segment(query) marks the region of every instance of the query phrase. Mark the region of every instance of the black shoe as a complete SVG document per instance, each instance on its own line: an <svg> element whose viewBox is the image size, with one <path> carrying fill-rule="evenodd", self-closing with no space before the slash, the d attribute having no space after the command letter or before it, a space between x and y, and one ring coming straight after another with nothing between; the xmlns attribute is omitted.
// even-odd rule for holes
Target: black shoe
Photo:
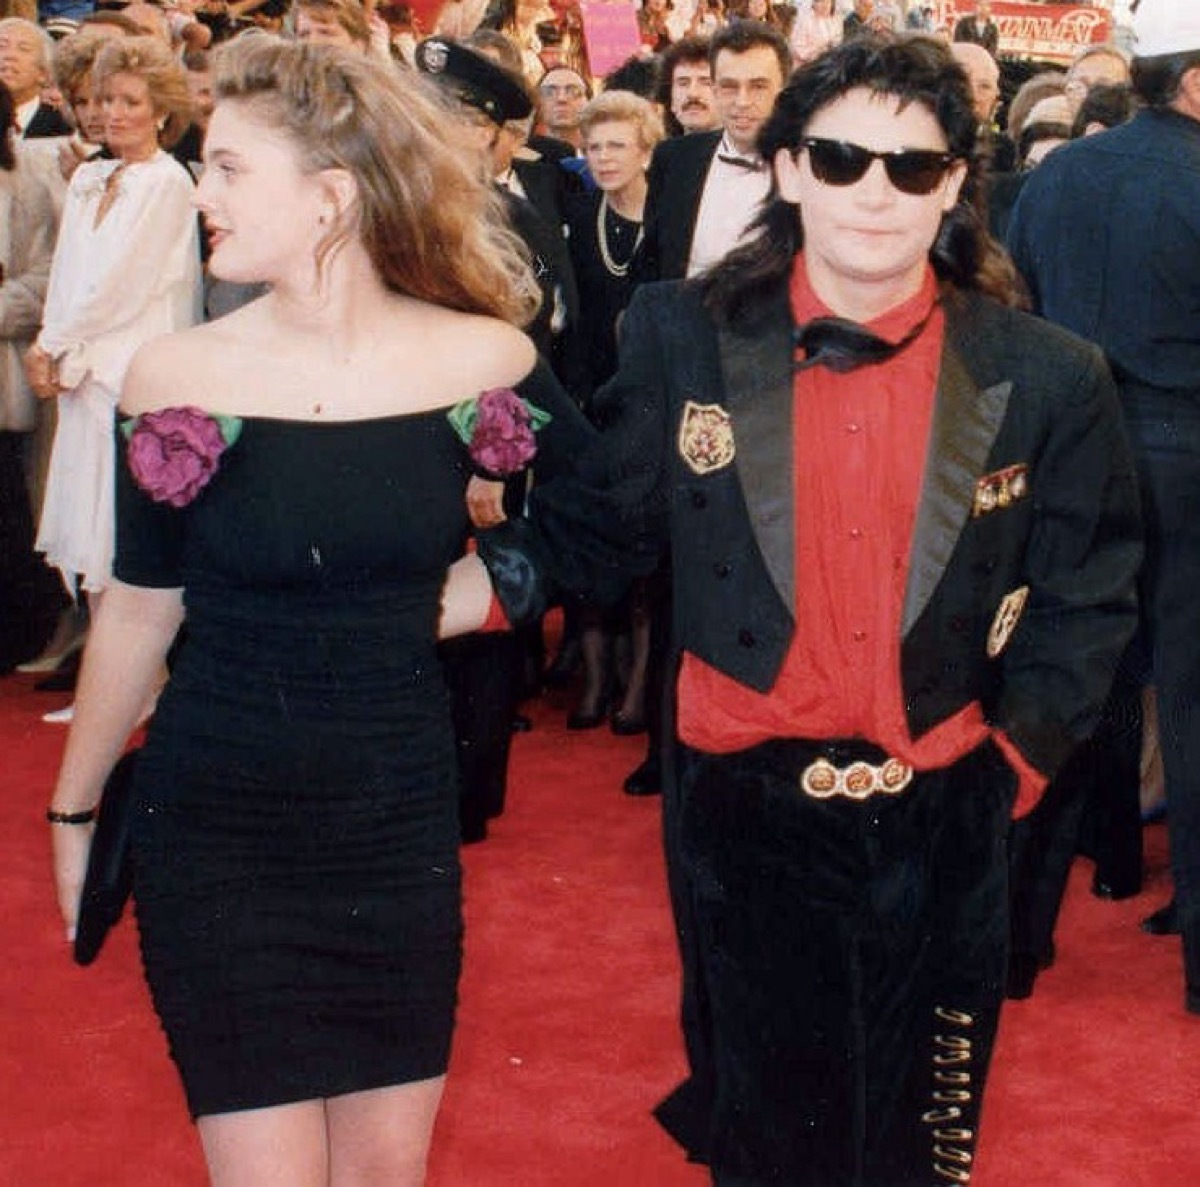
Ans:
<svg viewBox="0 0 1200 1187"><path fill-rule="evenodd" d="M1141 929L1148 934L1160 936L1180 934L1181 930L1175 901L1173 898L1169 903L1144 919L1141 923Z"/></svg>
<svg viewBox="0 0 1200 1187"><path fill-rule="evenodd" d="M510 725L511 732L516 733L528 733L533 729L533 725L532 721L527 715L518 713L513 716Z"/></svg>
<svg viewBox="0 0 1200 1187"><path fill-rule="evenodd" d="M563 645L553 660L541 675L541 682L545 688L560 688L566 686L580 669L581 661L580 647L576 640Z"/></svg>
<svg viewBox="0 0 1200 1187"><path fill-rule="evenodd" d="M607 717L603 709L591 712L576 710L569 714L566 720L566 729L574 731L581 731L595 729L602 725Z"/></svg>
<svg viewBox="0 0 1200 1187"><path fill-rule="evenodd" d="M660 763L655 759L647 759L626 778L623 784L623 789L626 794L637 797L645 797L661 794L662 788L662 779Z"/></svg>
<svg viewBox="0 0 1200 1187"><path fill-rule="evenodd" d="M1010 956L1005 993L1006 998L1013 1000L1024 1000L1029 998L1032 994L1037 977L1040 971L1040 963L1037 958L1026 954L1015 953Z"/></svg>
<svg viewBox="0 0 1200 1187"><path fill-rule="evenodd" d="M646 732L647 724L644 715L628 715L618 709L611 714L610 721L610 728L612 733L617 736L635 736Z"/></svg>
<svg viewBox="0 0 1200 1187"><path fill-rule="evenodd" d="M1095 897L1111 901L1119 901L1134 897L1140 893L1142 888L1140 878L1116 877L1109 878L1104 876L1102 872L1098 870L1094 876L1092 884L1092 893Z"/></svg>
<svg viewBox="0 0 1200 1187"><path fill-rule="evenodd" d="M65 657L55 670L49 675L33 684L36 691L63 692L73 692L76 686L82 655L82 650L76 650Z"/></svg>
<svg viewBox="0 0 1200 1187"><path fill-rule="evenodd" d="M460 837L462 846L479 843L487 839L488 833L488 826L486 820L471 820L460 823Z"/></svg>

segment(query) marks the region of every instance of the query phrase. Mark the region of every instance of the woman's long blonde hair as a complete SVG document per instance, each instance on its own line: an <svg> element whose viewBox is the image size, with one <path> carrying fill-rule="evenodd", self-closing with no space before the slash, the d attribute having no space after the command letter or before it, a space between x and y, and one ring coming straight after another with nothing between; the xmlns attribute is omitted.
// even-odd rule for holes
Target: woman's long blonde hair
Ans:
<svg viewBox="0 0 1200 1187"><path fill-rule="evenodd" d="M324 260L351 236L360 239L385 285L394 291L457 310L491 315L522 325L534 315L540 299L523 245L509 227L498 193L479 172L478 151L459 139L458 125L445 104L419 75L340 47L290 41L251 31L226 44L214 55L216 102L236 101L267 127L284 132L297 147L303 171L344 170L354 178L359 193L350 224L336 227L319 252Z"/></svg>

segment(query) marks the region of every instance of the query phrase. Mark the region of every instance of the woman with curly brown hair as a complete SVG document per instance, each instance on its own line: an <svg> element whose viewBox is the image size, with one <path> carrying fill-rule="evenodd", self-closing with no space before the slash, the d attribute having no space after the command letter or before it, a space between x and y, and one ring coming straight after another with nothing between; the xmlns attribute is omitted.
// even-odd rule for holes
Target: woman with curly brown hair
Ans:
<svg viewBox="0 0 1200 1187"><path fill-rule="evenodd" d="M93 627L81 673L78 711L52 804L59 900L68 929L74 928L89 842L87 819L187 608L188 628L141 753L133 786L133 886L147 980L195 1117L214 1184L420 1184L448 1060L462 947L454 737L436 641L483 624L489 585L447 577L470 531L465 492L474 465L501 474L588 431L520 331L538 292L494 192L442 104L421 80L352 50L247 33L216 53L215 97L196 200L212 241L211 271L222 280L269 285L268 294L217 321L158 340L138 353L121 396L129 451L118 467L118 547L114 581Z"/></svg>

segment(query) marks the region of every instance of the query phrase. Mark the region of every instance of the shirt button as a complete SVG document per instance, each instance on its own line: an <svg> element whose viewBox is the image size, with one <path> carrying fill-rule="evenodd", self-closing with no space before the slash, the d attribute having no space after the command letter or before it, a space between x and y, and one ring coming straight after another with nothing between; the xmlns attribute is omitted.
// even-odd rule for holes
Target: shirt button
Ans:
<svg viewBox="0 0 1200 1187"><path fill-rule="evenodd" d="M857 422L852 422L846 425L846 431L852 434L856 434L861 431L861 427Z"/></svg>
<svg viewBox="0 0 1200 1187"><path fill-rule="evenodd" d="M693 491L691 497L692 506L697 509L704 509L707 505L707 497L703 492L697 491Z"/></svg>
<svg viewBox="0 0 1200 1187"><path fill-rule="evenodd" d="M713 570L716 576L720 579L728 578L732 572L732 565L727 562L719 562L713 565Z"/></svg>
<svg viewBox="0 0 1200 1187"><path fill-rule="evenodd" d="M865 641L867 637L867 633L862 630L855 630L852 634L853 641L861 643Z"/></svg>
<svg viewBox="0 0 1200 1187"><path fill-rule="evenodd" d="M755 646L756 642L754 634L747 628L742 628L738 633L738 642L742 647L751 648Z"/></svg>
<svg viewBox="0 0 1200 1187"><path fill-rule="evenodd" d="M849 530L849 534L850 538L856 540L860 539L863 535L862 529L856 527Z"/></svg>

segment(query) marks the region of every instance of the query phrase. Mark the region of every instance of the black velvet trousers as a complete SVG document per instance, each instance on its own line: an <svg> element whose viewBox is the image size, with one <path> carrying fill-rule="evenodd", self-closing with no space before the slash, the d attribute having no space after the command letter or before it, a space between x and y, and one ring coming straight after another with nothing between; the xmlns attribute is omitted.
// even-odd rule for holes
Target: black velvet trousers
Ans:
<svg viewBox="0 0 1200 1187"><path fill-rule="evenodd" d="M789 739L723 757L683 750L667 830L673 892L683 945L685 1004L693 1077L658 1116L723 1185L791 1184L797 1187L893 1187L968 1182L976 1146L984 1085L1003 997L1009 927L1006 840L1016 780L999 751L989 742L950 768L917 776L902 795L818 801L798 791L798 774L824 747Z"/></svg>

